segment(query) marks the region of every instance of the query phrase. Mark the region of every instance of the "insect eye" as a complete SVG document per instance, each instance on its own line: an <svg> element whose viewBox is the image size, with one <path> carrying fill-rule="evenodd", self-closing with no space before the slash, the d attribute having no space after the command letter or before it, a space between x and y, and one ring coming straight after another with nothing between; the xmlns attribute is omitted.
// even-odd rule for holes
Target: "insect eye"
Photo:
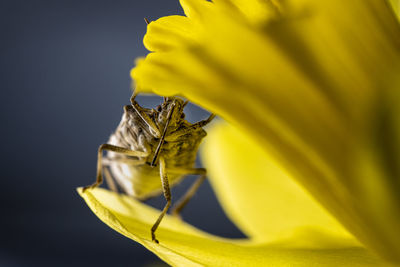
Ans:
<svg viewBox="0 0 400 267"><path fill-rule="evenodd" d="M161 106L159 104L156 108L157 113L158 112L161 112Z"/></svg>

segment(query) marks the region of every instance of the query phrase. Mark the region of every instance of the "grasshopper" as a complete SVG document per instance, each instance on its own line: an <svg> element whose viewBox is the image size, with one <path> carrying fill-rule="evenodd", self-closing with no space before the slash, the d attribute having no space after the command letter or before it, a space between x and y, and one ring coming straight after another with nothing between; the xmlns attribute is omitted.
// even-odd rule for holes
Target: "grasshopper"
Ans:
<svg viewBox="0 0 400 267"><path fill-rule="evenodd" d="M131 105L124 106L124 113L119 125L106 144L102 144L98 149L97 176L96 182L83 188L85 190L99 186L103 181L103 169L105 178L112 189L116 190L113 178L125 193L135 198L142 200L164 193L166 203L161 213L151 229L151 235L152 241L159 243L155 236L155 232L171 205L171 194L170 187L178 183L187 175L200 175L182 198L172 209L172 214L178 215L194 194L206 177L206 168L194 168L197 151L202 140L206 135L206 131L202 128L214 118L216 114L212 114L206 119L192 124L185 120L184 108L188 102L176 97L164 97L163 103L154 109L143 108L135 101L136 93L131 98ZM102 156L104 151L108 151L106 156Z"/></svg>

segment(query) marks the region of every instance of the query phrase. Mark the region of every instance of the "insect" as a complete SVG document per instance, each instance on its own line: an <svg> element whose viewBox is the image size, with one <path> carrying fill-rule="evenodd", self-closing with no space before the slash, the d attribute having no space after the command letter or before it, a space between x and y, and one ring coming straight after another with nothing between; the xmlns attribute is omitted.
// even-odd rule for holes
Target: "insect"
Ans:
<svg viewBox="0 0 400 267"><path fill-rule="evenodd" d="M114 178L123 191L129 195L141 200L163 193L167 202L161 213L151 229L151 237L154 242L159 243L155 236L155 232L171 205L171 196L170 187L182 180L187 175L200 175L182 198L173 208L172 214L177 215L189 201L206 177L206 168L194 168L197 151L200 144L206 133L203 127L209 123L216 115L212 114L206 119L192 124L185 120L184 108L188 102L176 97L164 97L163 103L154 109L143 108L135 101L136 93L131 98L131 105L124 106L124 113L119 125L106 144L102 144L98 149L97 176L96 182L83 188L85 190L99 186L103 180L103 173L110 187L115 187L111 179ZM104 151L108 151L106 156L102 156Z"/></svg>

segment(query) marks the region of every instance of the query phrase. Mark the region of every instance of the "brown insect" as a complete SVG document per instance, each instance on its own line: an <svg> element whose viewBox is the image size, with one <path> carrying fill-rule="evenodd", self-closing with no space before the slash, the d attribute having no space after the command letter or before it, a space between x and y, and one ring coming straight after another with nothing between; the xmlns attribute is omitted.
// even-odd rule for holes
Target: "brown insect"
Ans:
<svg viewBox="0 0 400 267"><path fill-rule="evenodd" d="M172 214L177 215L189 201L206 177L206 168L194 168L197 151L201 141L207 135L203 128L216 116L212 113L208 119L192 124L185 120L184 108L188 102L176 97L165 97L163 103L155 109L142 108L135 100L135 93L131 99L131 105L126 105L120 124L110 137L107 144L102 144L98 149L97 179L94 184L84 187L85 190L99 186L103 180L103 170L106 179L112 189L116 189L112 178L114 178L125 193L141 200L163 193L167 203L151 229L152 240L158 243L154 233L171 205L171 196L170 187L182 180L187 175L201 175L178 203L173 207ZM103 151L107 151L106 155L103 159Z"/></svg>

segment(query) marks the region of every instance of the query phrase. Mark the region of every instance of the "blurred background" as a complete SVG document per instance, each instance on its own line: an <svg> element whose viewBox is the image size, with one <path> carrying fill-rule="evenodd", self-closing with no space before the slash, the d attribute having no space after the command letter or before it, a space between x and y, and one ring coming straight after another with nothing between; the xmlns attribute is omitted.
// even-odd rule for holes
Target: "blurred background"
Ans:
<svg viewBox="0 0 400 267"><path fill-rule="evenodd" d="M147 53L141 42L147 28L143 17L153 20L165 15L183 14L177 0L115 1L85 0L76 1L2 0L0 4L1 50L0 72L1 86L1 158L0 201L1 205L0 234L0 266L163 266L157 257L138 244L113 231L95 217L76 192L76 187L90 184L95 180L96 152L99 145L105 142L120 121L123 105L129 104L131 82L129 72L134 63L134 59ZM182 213L185 220L206 231L225 237L243 237L240 231L227 219L216 200L208 183L201 187L198 193ZM193 122L207 117L208 112L191 105L186 108L188 120ZM195 179L190 177L172 191L176 200ZM156 106L161 100L156 97L139 97L138 101L145 106ZM165 202L161 197L150 201L151 205L161 208Z"/></svg>

